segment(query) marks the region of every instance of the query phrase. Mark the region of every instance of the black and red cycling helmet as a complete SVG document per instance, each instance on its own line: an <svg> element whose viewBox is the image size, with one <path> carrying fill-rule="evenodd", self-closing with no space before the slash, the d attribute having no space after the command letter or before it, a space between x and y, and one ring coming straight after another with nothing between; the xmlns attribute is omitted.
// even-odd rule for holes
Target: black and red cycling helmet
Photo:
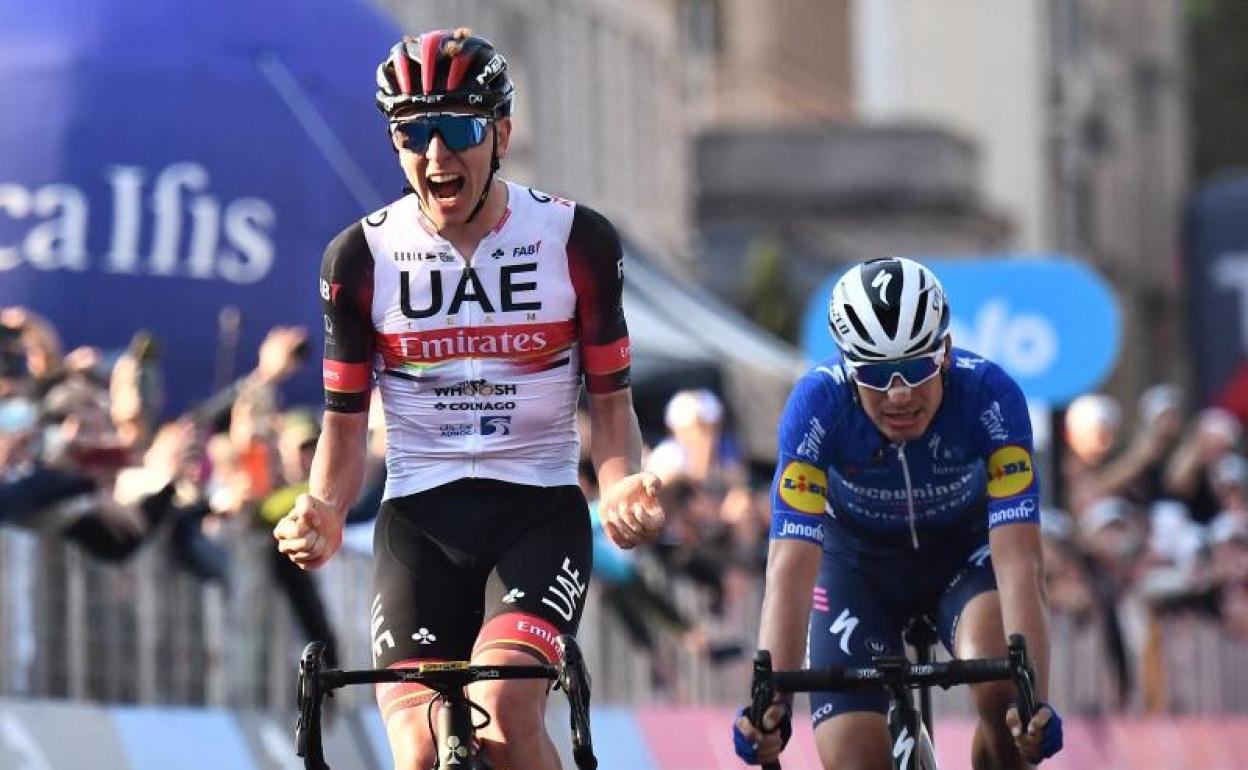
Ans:
<svg viewBox="0 0 1248 770"><path fill-rule="evenodd" d="M407 36L392 48L390 54L377 68L376 105L389 120L405 113L435 111L460 110L483 113L498 118L510 115L514 87L507 74L507 62L489 40L472 34L470 29L463 27L453 30L432 30L415 37Z"/></svg>

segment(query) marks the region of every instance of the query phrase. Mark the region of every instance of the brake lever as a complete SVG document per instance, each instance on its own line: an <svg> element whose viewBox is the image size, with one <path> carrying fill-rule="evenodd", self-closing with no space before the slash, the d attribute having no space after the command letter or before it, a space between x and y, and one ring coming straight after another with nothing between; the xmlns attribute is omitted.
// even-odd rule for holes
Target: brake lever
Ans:
<svg viewBox="0 0 1248 770"><path fill-rule="evenodd" d="M321 729L321 704L326 693L322 688L320 675L323 665L326 642L314 641L306 645L300 660L297 687L297 698L298 714L295 730L296 755L303 758L306 770L330 770L324 759Z"/></svg>
<svg viewBox="0 0 1248 770"><path fill-rule="evenodd" d="M1025 637L1020 634L1010 634L1008 642L1008 654L1012 679L1018 694L1017 708L1024 730L1039 709L1035 691L1036 676L1027 651Z"/></svg>
<svg viewBox="0 0 1248 770"><path fill-rule="evenodd" d="M562 688L569 702L574 762L580 770L596 770L598 762L593 752L590 724L590 694L591 680L578 645L570 635L560 635L556 640L556 646L561 658L560 674L555 686Z"/></svg>
<svg viewBox="0 0 1248 770"><path fill-rule="evenodd" d="M753 676L751 686L751 702L748 715L750 723L760 732L764 730L763 721L765 713L774 701L775 691L772 682L772 660L769 650L760 649L756 652L753 664ZM763 765L763 770L781 770L781 764L777 761Z"/></svg>

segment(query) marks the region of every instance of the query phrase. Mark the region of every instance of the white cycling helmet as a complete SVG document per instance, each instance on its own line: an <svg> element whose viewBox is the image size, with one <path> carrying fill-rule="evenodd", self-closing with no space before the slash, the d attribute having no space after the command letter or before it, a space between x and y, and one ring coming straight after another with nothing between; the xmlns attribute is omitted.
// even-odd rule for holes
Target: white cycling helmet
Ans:
<svg viewBox="0 0 1248 770"><path fill-rule="evenodd" d="M918 262L899 257L872 260L853 267L834 285L829 305L829 327L835 343L846 358L857 362L886 361L911 357L934 351L941 345L948 329L950 315L943 288L933 273Z"/></svg>

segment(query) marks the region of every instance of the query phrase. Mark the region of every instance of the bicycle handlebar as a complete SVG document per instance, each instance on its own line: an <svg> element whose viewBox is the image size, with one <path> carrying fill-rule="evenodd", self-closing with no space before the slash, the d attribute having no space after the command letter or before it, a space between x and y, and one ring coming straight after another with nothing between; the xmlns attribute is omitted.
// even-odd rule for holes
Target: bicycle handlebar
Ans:
<svg viewBox="0 0 1248 770"><path fill-rule="evenodd" d="M876 665L861 668L833 667L787 671L772 671L770 651L760 649L755 655L749 715L751 724L760 728L763 715L774 699L776 693L853 690L873 686L898 686L907 687L938 686L944 689L957 685L1012 679L1018 693L1017 707L1023 725L1027 725L1036 711L1038 702L1035 692L1035 674L1028 655L1024 637L1020 634L1011 634L1008 641L1008 655L1004 658L971 659L921 664L914 664L904 658L876 658ZM777 762L765 765L763 770L781 770Z"/></svg>
<svg viewBox="0 0 1248 770"><path fill-rule="evenodd" d="M323 670L325 642L313 641L305 647L300 661L297 693L299 714L295 729L296 754L304 759L306 770L330 770L324 759L321 729L321 707L323 698L335 689L348 685L402 682L422 684L436 690L454 690L481 680L532 679L554 680L556 689L562 689L569 702L574 760L579 770L597 770L597 761L593 752L590 725L590 678L578 645L571 635L560 635L555 642L561 657L561 664L509 665L474 665L459 661L423 663L410 668L355 670Z"/></svg>

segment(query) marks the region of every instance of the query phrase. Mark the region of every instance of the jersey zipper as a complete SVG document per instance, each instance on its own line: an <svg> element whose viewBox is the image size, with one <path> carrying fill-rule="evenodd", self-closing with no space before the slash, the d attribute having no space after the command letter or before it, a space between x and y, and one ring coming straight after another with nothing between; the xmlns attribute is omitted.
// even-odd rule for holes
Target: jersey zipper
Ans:
<svg viewBox="0 0 1248 770"><path fill-rule="evenodd" d="M903 473L906 486L909 517L909 525L912 543L914 550L919 550L919 543L917 535L916 516L913 491L910 473L906 456L904 452L905 441L895 444Z"/></svg>

